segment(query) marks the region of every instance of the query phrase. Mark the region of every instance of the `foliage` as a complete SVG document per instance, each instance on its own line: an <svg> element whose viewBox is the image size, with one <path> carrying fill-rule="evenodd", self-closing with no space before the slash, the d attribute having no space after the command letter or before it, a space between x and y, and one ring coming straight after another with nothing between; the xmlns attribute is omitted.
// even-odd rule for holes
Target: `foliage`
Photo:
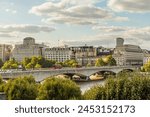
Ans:
<svg viewBox="0 0 150 117"><path fill-rule="evenodd" d="M95 66L100 67L101 66L105 66L105 63L102 58L100 58L96 60Z"/></svg>
<svg viewBox="0 0 150 117"><path fill-rule="evenodd" d="M45 80L39 89L39 91L38 98L36 99L49 100L60 100L75 99L80 99L81 97L81 92L79 87L72 81L67 79L55 78L49 78Z"/></svg>
<svg viewBox="0 0 150 117"><path fill-rule="evenodd" d="M106 60L107 65L111 66L115 66L116 64L116 60L111 56L113 55L109 55L105 58L107 58L107 62Z"/></svg>
<svg viewBox="0 0 150 117"><path fill-rule="evenodd" d="M145 64L144 64L141 70L146 72L150 72L150 61L149 61Z"/></svg>
<svg viewBox="0 0 150 117"><path fill-rule="evenodd" d="M66 60L63 64L64 67L77 67L78 66L78 62L76 60L72 59L70 60Z"/></svg>
<svg viewBox="0 0 150 117"><path fill-rule="evenodd" d="M6 61L3 66L2 69L17 69L19 64L15 59L11 59L7 61Z"/></svg>
<svg viewBox="0 0 150 117"><path fill-rule="evenodd" d="M0 77L0 92L4 92L4 87L5 85L4 80L3 82L1 75Z"/></svg>
<svg viewBox="0 0 150 117"><path fill-rule="evenodd" d="M38 57L33 56L33 57L30 58L26 57L23 59L22 63L23 67L27 69L31 69L32 67L32 69L37 68L48 68L54 66L55 62L55 61L50 60L46 60L45 58L40 56Z"/></svg>
<svg viewBox="0 0 150 117"><path fill-rule="evenodd" d="M95 66L100 67L100 66L104 66L109 65L107 66L112 66L116 65L116 61L115 60L112 56L113 55L107 55L109 56L105 56L101 58L98 58L96 61Z"/></svg>
<svg viewBox="0 0 150 117"><path fill-rule="evenodd" d="M3 62L1 58L0 60L0 69L2 67L4 63Z"/></svg>
<svg viewBox="0 0 150 117"><path fill-rule="evenodd" d="M7 99L12 100L32 100L36 99L37 95L37 86L35 81L33 77L31 76L27 76L23 77L19 77L13 80L9 80L4 89L4 90L6 94Z"/></svg>
<svg viewBox="0 0 150 117"><path fill-rule="evenodd" d="M144 75L144 76L140 74L135 73L133 74L118 75L117 78L109 78L104 85L97 86L92 88L84 93L83 98L84 96L84 99L102 100L149 100L150 98L150 77Z"/></svg>

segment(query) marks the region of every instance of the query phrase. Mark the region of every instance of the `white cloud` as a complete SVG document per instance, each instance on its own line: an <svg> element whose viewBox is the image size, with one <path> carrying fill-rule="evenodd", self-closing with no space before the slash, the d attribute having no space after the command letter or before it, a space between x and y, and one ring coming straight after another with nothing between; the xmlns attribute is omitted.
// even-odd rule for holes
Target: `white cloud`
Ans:
<svg viewBox="0 0 150 117"><path fill-rule="evenodd" d="M23 24L18 25L20 24L16 25L18 24L15 24L11 25L1 25L0 28L0 32L3 33L16 32L31 33L47 32L52 32L50 31L56 30L54 28L46 26L35 25Z"/></svg>
<svg viewBox="0 0 150 117"><path fill-rule="evenodd" d="M17 35L19 33L23 33L30 34L42 32L51 32L55 30L55 28L46 26L35 25L23 24L15 24L11 25L0 25L0 36L3 37L13 37Z"/></svg>
<svg viewBox="0 0 150 117"><path fill-rule="evenodd" d="M17 36L12 34L6 33L0 33L0 37L15 37Z"/></svg>
<svg viewBox="0 0 150 117"><path fill-rule="evenodd" d="M131 12L140 12L138 13L146 12L150 12L150 0L109 0L108 2L108 6L115 11L120 12L124 11Z"/></svg>
<svg viewBox="0 0 150 117"><path fill-rule="evenodd" d="M16 14L18 12L16 10L10 9L5 9L5 11L9 13Z"/></svg>
<svg viewBox="0 0 150 117"><path fill-rule="evenodd" d="M43 18L43 21L51 23L63 23L76 24L85 25L97 24L101 21L107 20L124 21L129 20L125 17L116 17L115 14L108 10L100 8L95 5L97 2L101 2L98 0L61 0L58 2L48 2L41 4L42 5L32 7L32 9L28 12L34 14L41 16L45 16L45 18Z"/></svg>
<svg viewBox="0 0 150 117"><path fill-rule="evenodd" d="M115 47L116 43L115 39L118 37L121 37L125 39L125 43L136 45L140 45L143 48L149 48L148 44L150 40L150 26L148 27L137 28L133 27L129 27L113 26L97 26L93 27L93 30L97 30L99 34L95 35L81 37L81 39L79 40L72 39L72 40L65 41L66 44L75 45L83 45L88 44L86 45L100 46L111 47Z"/></svg>

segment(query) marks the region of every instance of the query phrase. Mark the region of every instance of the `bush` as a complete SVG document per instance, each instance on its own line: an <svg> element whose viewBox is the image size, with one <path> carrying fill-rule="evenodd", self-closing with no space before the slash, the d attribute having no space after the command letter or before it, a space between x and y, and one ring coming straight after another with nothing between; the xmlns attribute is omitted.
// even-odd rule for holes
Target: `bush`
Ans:
<svg viewBox="0 0 150 117"><path fill-rule="evenodd" d="M26 77L28 76L24 77L20 77L13 80L9 80L4 89L4 90L6 94L7 99L12 100L32 100L36 99L37 95L37 86L35 81L33 77L31 76Z"/></svg>
<svg viewBox="0 0 150 117"><path fill-rule="evenodd" d="M0 92L4 92L5 81L4 83L3 81L1 75L0 78Z"/></svg>
<svg viewBox="0 0 150 117"><path fill-rule="evenodd" d="M79 87L72 81L67 79L55 78L49 78L45 80L39 89L39 91L38 98L36 99L45 100L61 100L76 99L80 99L81 97L81 92Z"/></svg>
<svg viewBox="0 0 150 117"><path fill-rule="evenodd" d="M122 75L124 74L117 76L117 78L111 78L106 81L105 85L102 85L94 87L84 93L83 98L84 96L84 99L101 100L149 100L150 98L150 78L146 76L143 76L139 74L135 74L131 75L132 74L126 75L128 74Z"/></svg>

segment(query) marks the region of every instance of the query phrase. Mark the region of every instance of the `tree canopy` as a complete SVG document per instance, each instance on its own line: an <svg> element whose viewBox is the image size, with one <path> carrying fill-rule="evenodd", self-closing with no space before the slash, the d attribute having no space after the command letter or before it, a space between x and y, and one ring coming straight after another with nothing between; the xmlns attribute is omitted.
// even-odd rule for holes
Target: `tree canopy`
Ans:
<svg viewBox="0 0 150 117"><path fill-rule="evenodd" d="M20 77L16 78L13 80L9 80L4 89L4 90L6 94L7 99L10 100L32 100L36 99L37 95L37 85L33 77L31 76L27 76L23 77Z"/></svg>
<svg viewBox="0 0 150 117"><path fill-rule="evenodd" d="M12 58L12 59L9 60L5 62L3 66L2 65L2 69L17 69L19 64L16 60Z"/></svg>
<svg viewBox="0 0 150 117"><path fill-rule="evenodd" d="M112 66L116 65L116 61L115 60L112 56L113 55L107 55L109 56L105 56L97 59L95 63L95 66L99 67L102 66Z"/></svg>
<svg viewBox="0 0 150 117"><path fill-rule="evenodd" d="M39 91L38 98L36 99L49 100L60 100L75 99L80 99L81 97L81 93L80 88L72 81L67 79L55 78L54 78L50 77L52 78L47 78L42 84L39 89Z"/></svg>

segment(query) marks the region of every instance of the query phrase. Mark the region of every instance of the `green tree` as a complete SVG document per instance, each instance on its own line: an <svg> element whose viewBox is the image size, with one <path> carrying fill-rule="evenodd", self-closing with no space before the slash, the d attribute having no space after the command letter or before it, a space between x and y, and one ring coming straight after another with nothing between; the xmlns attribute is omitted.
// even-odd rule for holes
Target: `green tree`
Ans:
<svg viewBox="0 0 150 117"><path fill-rule="evenodd" d="M102 58L98 58L95 63L95 66L100 67L101 66L105 66L105 63Z"/></svg>
<svg viewBox="0 0 150 117"><path fill-rule="evenodd" d="M2 67L4 63L3 62L1 58L0 60L0 69Z"/></svg>
<svg viewBox="0 0 150 117"><path fill-rule="evenodd" d="M121 74L116 77L117 78L112 78L108 79L104 85L100 85L90 89L91 90L86 91L83 96L85 99L102 100L149 100L150 98L150 77L148 76L144 76L140 74L134 73L132 74L124 74L126 75Z"/></svg>
<svg viewBox="0 0 150 117"><path fill-rule="evenodd" d="M41 65L40 64L36 64L35 67L36 68L41 68Z"/></svg>
<svg viewBox="0 0 150 117"><path fill-rule="evenodd" d="M116 64L116 60L111 56L113 55L109 55L105 58L109 58L108 59L107 63L106 61L107 65L111 66L115 66Z"/></svg>
<svg viewBox="0 0 150 117"><path fill-rule="evenodd" d="M31 59L31 63L33 66L34 68L35 66L38 62L38 57L33 56Z"/></svg>
<svg viewBox="0 0 150 117"><path fill-rule="evenodd" d="M6 61L3 66L2 69L17 69L19 64L15 59L11 59L7 61Z"/></svg>
<svg viewBox="0 0 150 117"><path fill-rule="evenodd" d="M80 99L81 97L81 92L79 87L72 81L67 79L55 78L49 78L44 81L39 89L39 91L38 98L36 99L49 100L60 100L75 99Z"/></svg>
<svg viewBox="0 0 150 117"><path fill-rule="evenodd" d="M142 70L146 72L150 72L150 61L147 62L147 63L143 65Z"/></svg>
<svg viewBox="0 0 150 117"><path fill-rule="evenodd" d="M22 64L24 68L31 62L31 58L25 57L22 62Z"/></svg>
<svg viewBox="0 0 150 117"><path fill-rule="evenodd" d="M64 67L77 67L78 66L78 62L76 60L72 59L70 60L66 60L63 64Z"/></svg>
<svg viewBox="0 0 150 117"><path fill-rule="evenodd" d="M23 77L19 77L13 80L9 80L4 89L4 90L6 94L7 99L12 100L32 100L36 99L37 95L37 86L35 81L33 77L31 76L27 76Z"/></svg>
<svg viewBox="0 0 150 117"><path fill-rule="evenodd" d="M32 68L33 70L34 66L32 63L30 63L26 65L26 69L31 69Z"/></svg>

